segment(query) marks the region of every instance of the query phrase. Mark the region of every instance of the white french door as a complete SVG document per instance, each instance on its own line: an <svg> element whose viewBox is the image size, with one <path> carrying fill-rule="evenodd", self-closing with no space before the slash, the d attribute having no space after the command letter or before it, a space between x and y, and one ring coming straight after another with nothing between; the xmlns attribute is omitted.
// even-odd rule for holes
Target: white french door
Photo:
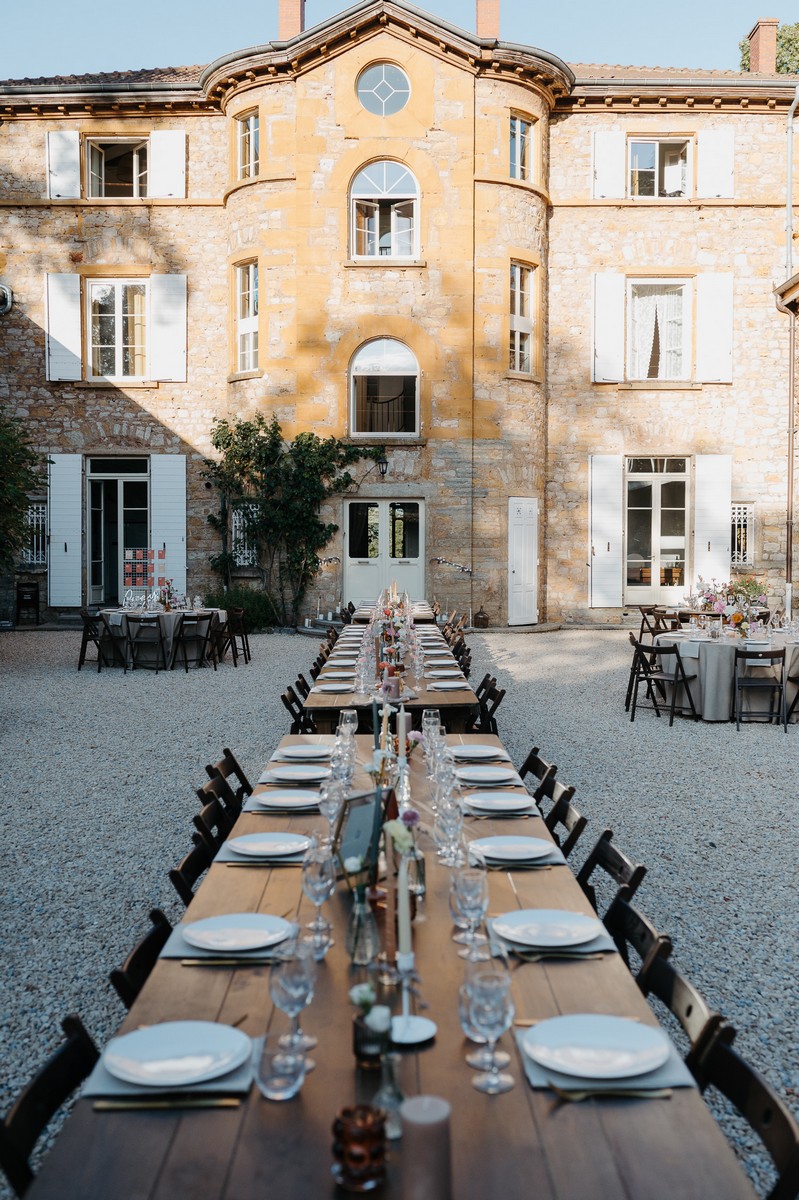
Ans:
<svg viewBox="0 0 799 1200"><path fill-rule="evenodd" d="M88 591L90 604L119 604L125 593L123 570L125 550L146 550L149 543L149 496L148 459L107 459L95 458L90 460L87 484L88 536L87 541L88 563ZM125 474L117 473L128 468Z"/></svg>
<svg viewBox="0 0 799 1200"><path fill-rule="evenodd" d="M627 463L626 490L626 580L625 597L627 604L678 603L686 592L689 501L689 478L686 459L630 458Z"/></svg>
<svg viewBox="0 0 799 1200"><path fill-rule="evenodd" d="M538 563L538 500L534 498L510 497L509 501L508 522L508 625L534 624L538 622L537 589Z"/></svg>
<svg viewBox="0 0 799 1200"><path fill-rule="evenodd" d="M343 601L357 603L374 599L382 589L396 581L399 591L406 591L414 598L422 598L425 593L424 551L425 543L425 504L418 500L365 499L346 501L345 506L343 543L344 547L344 564Z"/></svg>

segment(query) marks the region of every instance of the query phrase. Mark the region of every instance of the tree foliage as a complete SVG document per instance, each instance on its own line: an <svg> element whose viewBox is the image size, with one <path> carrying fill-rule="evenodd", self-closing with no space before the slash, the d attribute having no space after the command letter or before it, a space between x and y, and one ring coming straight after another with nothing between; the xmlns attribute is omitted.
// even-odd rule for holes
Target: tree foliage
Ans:
<svg viewBox="0 0 799 1200"><path fill-rule="evenodd" d="M778 73L792 74L799 73L799 22L793 24L779 25L777 31L777 41L776 68ZM750 71L750 44L747 38L738 43L741 53L740 63L742 71Z"/></svg>
<svg viewBox="0 0 799 1200"><path fill-rule="evenodd" d="M46 459L36 451L28 440L22 422L0 411L0 568L10 568L16 563L20 551L29 536L26 516L31 494L43 486L43 471Z"/></svg>
<svg viewBox="0 0 799 1200"><path fill-rule="evenodd" d="M257 549L257 571L283 623L296 624L303 597L320 568L320 554L339 526L321 521L320 510L326 500L349 489L356 482L349 468L362 459L377 460L383 453L382 447L350 446L334 438L320 439L315 433L303 432L291 442L285 442L278 419L267 420L260 414L251 420L216 420L210 438L220 458L207 461L204 474L217 490L221 508L207 519L220 535L222 551L210 561L229 587L235 562L229 536L231 510L238 507L248 543Z"/></svg>

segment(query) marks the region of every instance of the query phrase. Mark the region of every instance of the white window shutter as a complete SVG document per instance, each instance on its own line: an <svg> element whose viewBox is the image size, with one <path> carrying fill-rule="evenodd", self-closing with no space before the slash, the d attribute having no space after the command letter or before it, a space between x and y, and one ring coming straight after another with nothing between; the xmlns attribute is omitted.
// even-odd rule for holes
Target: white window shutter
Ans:
<svg viewBox="0 0 799 1200"><path fill-rule="evenodd" d="M702 130L698 135L697 148L697 198L732 198L734 194L734 163L735 147L734 130L730 128Z"/></svg>
<svg viewBox="0 0 799 1200"><path fill-rule="evenodd" d="M187 331L187 277L183 275L165 275L153 274L150 278L150 375L153 380L177 382L187 381L186 351Z"/></svg>
<svg viewBox="0 0 799 1200"><path fill-rule="evenodd" d="M594 276L592 370L591 378L595 382L617 382L624 380L624 322L625 276L619 273L602 273Z"/></svg>
<svg viewBox="0 0 799 1200"><path fill-rule="evenodd" d="M707 273L696 276L696 355L696 377L697 381L732 383L733 301L733 273Z"/></svg>
<svg viewBox="0 0 799 1200"><path fill-rule="evenodd" d="M626 135L624 131L603 131L594 133L593 146L593 198L624 198L626 191Z"/></svg>
<svg viewBox="0 0 799 1200"><path fill-rule="evenodd" d="M184 198L186 194L186 134L182 131L166 130L151 132L149 142L148 194L152 197L175 198Z"/></svg>
<svg viewBox="0 0 799 1200"><path fill-rule="evenodd" d="M619 455L594 455L589 459L589 606L593 608L622 607L623 600L623 457Z"/></svg>
<svg viewBox="0 0 799 1200"><path fill-rule="evenodd" d="M728 455L697 455L695 459L694 502L694 542L693 585L700 576L706 581L715 579L718 583L729 581L731 561L731 492L732 458Z"/></svg>
<svg viewBox="0 0 799 1200"><path fill-rule="evenodd" d="M181 593L186 593L186 457L181 455L158 454L150 457L150 489L151 545L157 553L165 548L166 556L162 563L166 578L172 579L175 590ZM156 556L156 568L160 564Z"/></svg>
<svg viewBox="0 0 799 1200"><path fill-rule="evenodd" d="M48 197L53 198L61 198L76 199L81 197L80 137L77 130L58 130L47 133L47 163Z"/></svg>
<svg viewBox="0 0 799 1200"><path fill-rule="evenodd" d="M45 278L46 289L45 300L46 340L46 379L51 380L80 380L82 376L81 345L81 302L80 277L76 274L47 274Z"/></svg>
<svg viewBox="0 0 799 1200"><path fill-rule="evenodd" d="M51 454L49 468L49 489L48 502L49 526L48 604L54 607L79 607L82 602L82 515L83 479L82 458L81 454Z"/></svg>

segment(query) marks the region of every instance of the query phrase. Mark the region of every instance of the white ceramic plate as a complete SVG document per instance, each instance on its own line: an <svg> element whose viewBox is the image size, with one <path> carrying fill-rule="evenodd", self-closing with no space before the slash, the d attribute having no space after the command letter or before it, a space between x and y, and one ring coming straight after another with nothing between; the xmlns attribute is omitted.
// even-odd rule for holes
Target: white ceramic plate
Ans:
<svg viewBox="0 0 799 1200"><path fill-rule="evenodd" d="M434 681L429 686L430 690L446 691L465 690L469 689L465 679L463 681L445 680Z"/></svg>
<svg viewBox="0 0 799 1200"><path fill-rule="evenodd" d="M568 911L541 909L514 910L493 920L493 928L502 937L511 942L537 948L578 946L593 941L604 932L604 925L596 918Z"/></svg>
<svg viewBox="0 0 799 1200"><path fill-rule="evenodd" d="M350 656L330 656L326 664L337 667L346 667L355 666L357 663L357 659Z"/></svg>
<svg viewBox="0 0 799 1200"><path fill-rule="evenodd" d="M282 747L277 753L281 760L300 760L305 761L323 759L330 759L331 747L326 745L312 744L297 744Z"/></svg>
<svg viewBox="0 0 799 1200"><path fill-rule="evenodd" d="M441 655L438 651L431 654L425 654L426 662L426 667L445 666L452 666L454 662L454 656L450 655Z"/></svg>
<svg viewBox="0 0 799 1200"><path fill-rule="evenodd" d="M452 747L452 753L455 760L470 761L500 759L504 761L509 761L509 756L500 746L472 743L459 745Z"/></svg>
<svg viewBox="0 0 799 1200"><path fill-rule="evenodd" d="M669 1042L662 1030L628 1019L606 1015L574 1014L545 1020L525 1033L522 1047L530 1057L541 1065L567 1075L590 1079L612 1079L641 1076L659 1068L669 1057Z"/></svg>
<svg viewBox="0 0 799 1200"><path fill-rule="evenodd" d="M270 782L284 782L305 783L320 782L328 777L331 773L329 767L312 765L305 765L297 763L282 765L275 765L266 774L266 779Z"/></svg>
<svg viewBox="0 0 799 1200"><path fill-rule="evenodd" d="M336 679L345 680L350 680L355 678L355 671L351 670L327 670L322 672L321 679L324 681Z"/></svg>
<svg viewBox="0 0 799 1200"><path fill-rule="evenodd" d="M518 861L528 861L544 858L551 854L555 848L553 843L535 837L492 836L471 841L469 851L476 851L479 856L495 861L513 862Z"/></svg>
<svg viewBox="0 0 799 1200"><path fill-rule="evenodd" d="M457 668L439 668L428 671L429 678L440 679L444 679L456 677L463 679L463 674L461 670Z"/></svg>
<svg viewBox="0 0 799 1200"><path fill-rule="evenodd" d="M273 811L310 808L318 805L319 791L298 788L288 792L273 791L253 795L252 800L253 804L263 811Z"/></svg>
<svg viewBox="0 0 799 1200"><path fill-rule="evenodd" d="M183 926L181 931L187 943L198 948L225 953L252 950L276 944L284 940L294 928L283 918L268 914L252 913L237 913L208 917Z"/></svg>
<svg viewBox="0 0 799 1200"><path fill-rule="evenodd" d="M352 690L342 683L319 683L315 686L314 690L318 692L331 693L345 693Z"/></svg>
<svg viewBox="0 0 799 1200"><path fill-rule="evenodd" d="M519 777L515 769L498 765L469 765L456 768L456 775L460 781L467 784L519 782Z"/></svg>
<svg viewBox="0 0 799 1200"><path fill-rule="evenodd" d="M531 798L528 794L520 792L513 793L496 791L494 792L474 792L464 798L464 804L469 809L487 813L509 813L529 810L533 803Z"/></svg>
<svg viewBox="0 0 799 1200"><path fill-rule="evenodd" d="M147 1026L111 1040L103 1052L103 1061L107 1070L118 1079L131 1083L158 1088L175 1088L218 1078L227 1074L243 1064L252 1053L252 1040L240 1030L214 1022L198 1021L176 1021Z"/></svg>
<svg viewBox="0 0 799 1200"><path fill-rule="evenodd" d="M247 857L266 857L273 858L296 855L305 851L310 845L310 840L307 836L288 833L284 834L267 832L242 835L228 840L227 844L234 853Z"/></svg>

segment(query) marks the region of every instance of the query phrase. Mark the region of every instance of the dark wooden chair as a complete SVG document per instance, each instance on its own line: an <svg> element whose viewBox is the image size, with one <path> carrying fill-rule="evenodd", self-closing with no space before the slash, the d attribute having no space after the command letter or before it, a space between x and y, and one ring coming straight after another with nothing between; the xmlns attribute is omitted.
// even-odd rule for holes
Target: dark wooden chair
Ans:
<svg viewBox="0 0 799 1200"><path fill-rule="evenodd" d="M690 1044L684 1060L703 1091L706 1084L703 1063L704 1056L717 1037L730 1044L737 1033L721 1014L712 1010L696 987L663 955L652 954L644 963L637 977L638 985L645 996L656 998L679 1023Z"/></svg>
<svg viewBox="0 0 799 1200"><path fill-rule="evenodd" d="M238 667L238 647L231 634L229 620L227 616L224 621L220 620L217 613L212 623L209 644L214 668L225 661L228 651L230 651L234 667Z"/></svg>
<svg viewBox="0 0 799 1200"><path fill-rule="evenodd" d="M20 1093L5 1117L0 1122L0 1167L17 1196L23 1196L35 1177L29 1160L36 1143L55 1114L90 1073L100 1054L78 1016L68 1014L61 1023L66 1039L54 1052Z"/></svg>
<svg viewBox="0 0 799 1200"><path fill-rule="evenodd" d="M93 616L87 608L81 608L80 612L82 623L82 639L79 653L78 670L80 670L86 661L87 650L90 645L94 645L97 653L98 673L101 669L103 649L101 644L103 639L104 629L99 616Z"/></svg>
<svg viewBox="0 0 799 1200"><path fill-rule="evenodd" d="M210 617L199 614L181 613L173 638L172 666L173 670L181 657L187 674L190 660L196 668L203 667L211 656L215 671L217 667L215 656L209 654L211 627Z"/></svg>
<svg viewBox="0 0 799 1200"><path fill-rule="evenodd" d="M292 687L288 686L285 692L281 694L281 700L292 719L290 734L309 733L316 733L316 727L312 719L304 710L302 703Z"/></svg>
<svg viewBox="0 0 799 1200"><path fill-rule="evenodd" d="M572 802L575 791L574 787L565 785L553 778L541 788L541 799L538 803L548 830L566 858L570 855L587 826L587 818L579 812ZM548 800L552 806L545 813L541 801Z"/></svg>
<svg viewBox="0 0 799 1200"><path fill-rule="evenodd" d="M196 884L211 864L213 856L205 842L198 839L189 851L175 868L169 869L168 876L170 881L184 904L188 906L193 898Z"/></svg>
<svg viewBox="0 0 799 1200"><path fill-rule="evenodd" d="M102 628L98 658L98 673L102 666L114 664L121 666L126 674L129 657L129 636L122 624L112 624L105 613L100 613Z"/></svg>
<svg viewBox="0 0 799 1200"><path fill-rule="evenodd" d="M116 968L110 972L109 979L126 1008L130 1008L142 989L172 931L171 923L161 909L155 908L148 913L152 927L133 949L120 968Z"/></svg>
<svg viewBox="0 0 799 1200"><path fill-rule="evenodd" d="M342 607L339 611L339 618L344 625L352 624L352 615L348 608Z"/></svg>
<svg viewBox="0 0 799 1200"><path fill-rule="evenodd" d="M470 650L460 659L460 669L465 678L468 679L471 673L471 667L472 659L471 652Z"/></svg>
<svg viewBox="0 0 799 1200"><path fill-rule="evenodd" d="M668 959L672 951L672 942L669 936L658 931L650 920L618 893L611 903L602 921L615 943L621 956L643 990L641 979L655 959ZM631 959L631 949L637 958L637 964Z"/></svg>
<svg viewBox="0 0 799 1200"><path fill-rule="evenodd" d="M168 666L165 637L161 623L157 614L127 613L128 644L132 671L138 668L154 670L157 674L160 669L167 670Z"/></svg>
<svg viewBox="0 0 799 1200"><path fill-rule="evenodd" d="M700 719L694 704L689 683L697 678L696 673L687 674L677 645L657 645L657 655L653 656L652 647L635 641L634 677L632 681L632 700L630 708L630 720L634 721L638 705L638 695L641 684L646 684L646 698L650 700L657 717L661 716L660 703L669 710L669 727L673 726L675 712L685 716L689 710L695 721ZM684 689L688 704L677 704L680 687ZM671 687L671 702L666 702L666 687ZM656 692L661 696L659 704ZM670 661L671 669L666 668ZM659 667L656 660L660 660Z"/></svg>
<svg viewBox="0 0 799 1200"><path fill-rule="evenodd" d="M602 871L617 886L616 896L629 901L638 889L647 872L647 868L642 864L637 864L613 842L613 830L605 829L586 858L577 876L577 882L596 911L599 912L597 893L592 878L596 871Z"/></svg>
<svg viewBox="0 0 799 1200"><path fill-rule="evenodd" d="M251 653L248 632L243 608L231 608L228 612L227 624L232 648L235 647L234 656L234 663L237 667L238 650L242 655L246 665L251 661Z"/></svg>
<svg viewBox="0 0 799 1200"><path fill-rule="evenodd" d="M221 776L233 790L233 793L240 806L248 796L252 794L253 788L234 753L228 748L223 748L223 757L214 764L206 764L205 770L211 780L216 776Z"/></svg>
<svg viewBox="0 0 799 1200"><path fill-rule="evenodd" d="M467 723L467 731L498 735L498 728L495 714L506 693L506 689L499 689L491 684L480 699L479 704L479 711L476 717Z"/></svg>
<svg viewBox="0 0 799 1200"><path fill-rule="evenodd" d="M228 817L231 828L240 815L244 797L239 798L236 794L226 778L220 775L214 775L209 778L206 783L196 790L196 794L203 808L214 800L219 801Z"/></svg>
<svg viewBox="0 0 799 1200"><path fill-rule="evenodd" d="M537 803L548 795L547 788L555 779L557 768L555 764L546 763L539 755L539 747L533 747L527 756L519 770L520 777L524 780L528 774L532 774L537 782L532 794L533 798Z"/></svg>
<svg viewBox="0 0 799 1200"><path fill-rule="evenodd" d="M235 820L219 797L213 796L192 819L200 839L211 853L212 857L216 855L231 831Z"/></svg>
<svg viewBox="0 0 799 1200"><path fill-rule="evenodd" d="M326 639L328 647L328 653L335 645L339 636L338 630L333 626L329 626L326 632Z"/></svg>
<svg viewBox="0 0 799 1200"><path fill-rule="evenodd" d="M309 695L311 686L301 672L294 684L297 695L305 699Z"/></svg>
<svg viewBox="0 0 799 1200"><path fill-rule="evenodd" d="M349 609L350 614L354 614L356 610L356 606L351 600L347 605L348 611Z"/></svg>
<svg viewBox="0 0 799 1200"><path fill-rule="evenodd" d="M642 642L647 636L651 642L658 631L659 633L658 625L657 606L653 605L638 605L641 616L641 621L639 631L638 640Z"/></svg>
<svg viewBox="0 0 799 1200"><path fill-rule="evenodd" d="M716 1088L742 1116L766 1148L778 1173L777 1181L767 1195L766 1200L793 1200L799 1193L799 1123L790 1108L766 1079L733 1049L729 1042L720 1034L712 1042L702 1059L699 1068L706 1086Z"/></svg>
<svg viewBox="0 0 799 1200"><path fill-rule="evenodd" d="M496 677L492 677L490 673L486 673L481 681L477 684L473 690L479 702L487 692L489 688L493 686L495 687L497 682Z"/></svg>
<svg viewBox="0 0 799 1200"><path fill-rule="evenodd" d="M639 643L645 647L645 644L641 638L637 640L631 630L628 635L633 652L632 657L625 700L625 711L629 712L636 678L637 664L637 656L638 652L636 648ZM654 648L648 651L645 650L649 655L650 666L654 669L656 668L656 651ZM661 696L665 702L665 689L661 689Z"/></svg>
<svg viewBox="0 0 799 1200"><path fill-rule="evenodd" d="M786 653L785 648L751 649L736 647L735 652L733 676L733 717L738 731L743 717L743 692L763 695L768 692L769 706L768 713L758 711L749 713L749 720L754 723L767 717L768 723L773 723L775 716L787 733L787 719L785 681L785 667Z"/></svg>

